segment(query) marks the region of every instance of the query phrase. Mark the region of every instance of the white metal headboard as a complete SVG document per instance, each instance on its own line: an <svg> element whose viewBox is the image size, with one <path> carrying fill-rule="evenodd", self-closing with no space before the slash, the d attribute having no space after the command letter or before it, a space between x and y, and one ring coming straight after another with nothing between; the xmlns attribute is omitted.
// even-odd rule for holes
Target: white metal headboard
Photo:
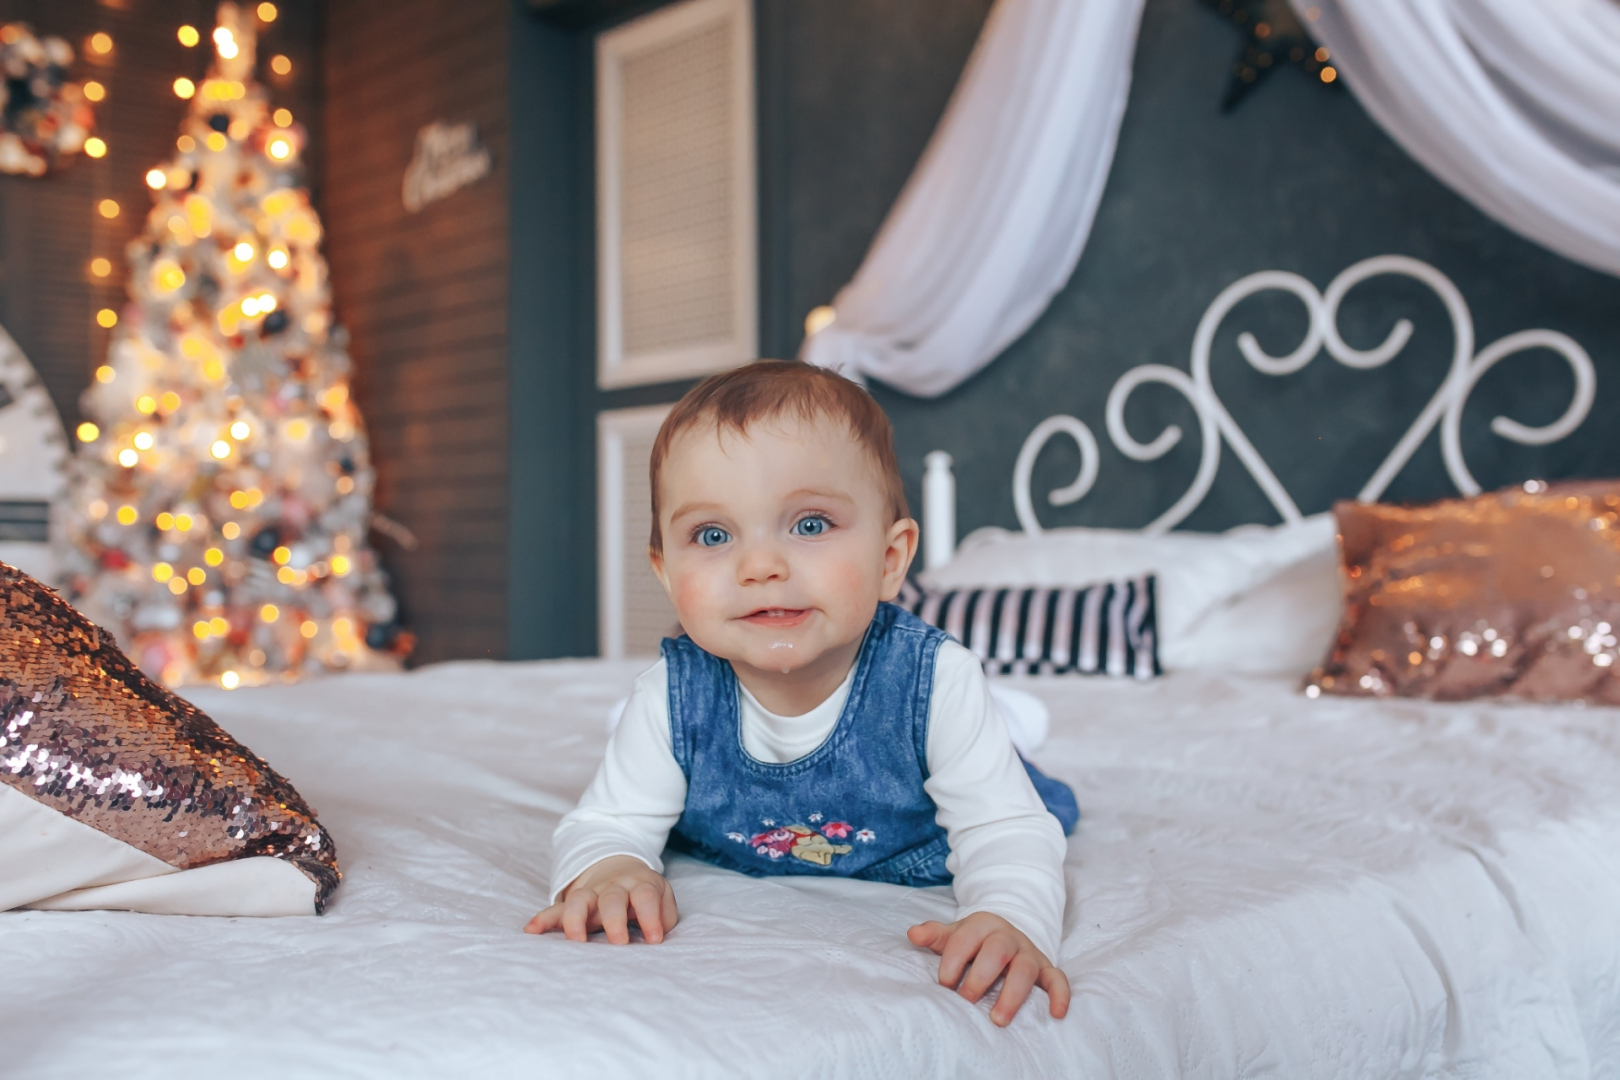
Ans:
<svg viewBox="0 0 1620 1080"><path fill-rule="evenodd" d="M1164 365L1146 364L1127 371L1110 390L1104 415L1112 444L1133 460L1147 462L1163 457L1184 435L1179 425L1169 425L1144 444L1126 430L1125 406L1135 388L1151 382L1170 386L1188 399L1198 415L1201 454L1199 468L1187 492L1143 530L1148 534L1169 531L1197 508L1214 483L1224 439L1287 523L1302 519L1296 504L1215 394L1210 375L1210 355L1215 336L1227 314L1243 299L1267 290L1291 292L1305 305L1311 323L1303 341L1287 356L1266 354L1251 332L1240 333L1236 343L1249 365L1266 374L1283 377L1305 368L1324 347L1340 363L1363 371L1380 367L1398 356L1414 332L1410 320L1400 319L1380 346L1358 351L1343 340L1337 328L1338 307L1349 289L1372 277L1389 274L1411 277L1433 288L1451 317L1455 345L1449 375L1413 424L1358 493L1360 501L1376 502L1438 422L1445 467L1457 489L1468 496L1482 491L1463 459L1459 425L1468 398L1481 376L1506 357L1531 348L1548 348L1565 358L1576 379L1572 399L1561 417L1543 427L1530 427L1502 415L1492 419L1491 427L1499 436L1526 445L1546 445L1568 437L1588 415L1595 397L1596 375L1590 356L1576 341L1557 331L1538 329L1511 333L1476 353L1473 319L1461 293L1445 275L1426 263L1405 256L1387 255L1362 260L1340 273L1323 293L1299 274L1271 270L1248 275L1222 290L1201 318L1192 345L1191 374ZM1071 483L1047 494L1053 506L1072 505L1087 494L1097 479L1100 461L1097 440L1083 420L1057 414L1039 423L1025 440L1014 467L1013 494L1018 520L1027 534L1042 532L1031 493L1032 468L1046 443L1061 432L1075 440L1082 456L1078 477ZM930 458L924 489L925 562L931 567L948 562L954 547L954 486L949 481L949 458L936 452Z"/></svg>

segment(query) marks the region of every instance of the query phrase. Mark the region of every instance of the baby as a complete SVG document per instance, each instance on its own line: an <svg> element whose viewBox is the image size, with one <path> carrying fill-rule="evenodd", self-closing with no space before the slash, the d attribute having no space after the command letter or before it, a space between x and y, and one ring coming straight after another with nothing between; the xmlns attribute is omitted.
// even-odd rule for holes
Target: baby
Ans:
<svg viewBox="0 0 1620 1080"><path fill-rule="evenodd" d="M578 942L599 928L613 944L627 943L632 920L648 942L660 942L678 919L673 889L661 873L664 847L749 875L838 875L911 886L954 884L957 919L912 926L907 938L939 954L939 982L975 1002L1005 975L991 1019L1006 1026L1037 984L1045 990L1053 1018L1066 1014L1071 989L1055 958L1065 904L1064 829L1044 804L1012 744L977 660L967 649L892 604L916 552L919 529L908 513L888 420L867 392L836 374L795 362L763 361L705 380L675 405L658 434L651 457L651 563L675 607L685 636L663 642L663 658L639 678L590 788L556 829L552 903L526 926L532 934L559 929Z"/></svg>

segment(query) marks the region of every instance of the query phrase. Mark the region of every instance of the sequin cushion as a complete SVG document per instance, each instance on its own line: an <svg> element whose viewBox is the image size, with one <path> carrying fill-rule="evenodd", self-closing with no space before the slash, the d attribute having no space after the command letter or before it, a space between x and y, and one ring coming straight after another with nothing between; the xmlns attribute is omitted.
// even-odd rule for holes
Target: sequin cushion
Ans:
<svg viewBox="0 0 1620 1080"><path fill-rule="evenodd" d="M332 840L293 786L196 708L145 677L105 634L44 585L0 562L0 794L19 794L181 871L266 856L292 865L313 883L313 912L323 910L341 879ZM37 859L61 859L67 847L46 845ZM27 868L7 865L7 877L22 875Z"/></svg>
<svg viewBox="0 0 1620 1080"><path fill-rule="evenodd" d="M1500 696L1542 701L1575 700L1620 704L1620 649L1620 481L1547 484L1537 482L1491 494L1412 507L1342 503L1335 508L1340 531L1345 609L1337 637L1324 663L1307 677L1305 693L1418 697L1447 700Z"/></svg>

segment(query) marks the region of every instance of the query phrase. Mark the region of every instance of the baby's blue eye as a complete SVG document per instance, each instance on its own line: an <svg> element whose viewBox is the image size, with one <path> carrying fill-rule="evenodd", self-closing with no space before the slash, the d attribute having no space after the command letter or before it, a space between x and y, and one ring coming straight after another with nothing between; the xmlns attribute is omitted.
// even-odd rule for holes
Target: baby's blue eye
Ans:
<svg viewBox="0 0 1620 1080"><path fill-rule="evenodd" d="M820 517L810 516L799 520L793 527L792 531L794 535L812 537L824 535L829 527L827 520Z"/></svg>
<svg viewBox="0 0 1620 1080"><path fill-rule="evenodd" d="M697 542L701 545L707 547L719 546L729 541L732 537L725 530L716 526L708 526L699 530L696 537Z"/></svg>

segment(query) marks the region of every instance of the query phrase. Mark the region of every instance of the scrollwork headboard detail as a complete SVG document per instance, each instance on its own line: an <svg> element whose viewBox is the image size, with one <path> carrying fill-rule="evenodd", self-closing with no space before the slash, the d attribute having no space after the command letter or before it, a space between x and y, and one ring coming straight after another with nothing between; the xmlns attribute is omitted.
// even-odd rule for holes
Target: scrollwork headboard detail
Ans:
<svg viewBox="0 0 1620 1080"><path fill-rule="evenodd" d="M1247 330L1237 337L1238 350L1253 368L1275 377L1303 370L1323 348L1342 365L1363 370L1378 368L1398 356L1414 332L1411 321L1400 319L1380 345L1363 351L1345 343L1337 326L1339 305L1351 287L1378 275L1405 275L1426 284L1439 296L1451 318L1455 345L1449 374L1418 417L1358 493L1360 501L1376 501L1438 423L1445 469L1460 493L1471 495L1481 490L1463 458L1459 428L1466 400L1481 377L1504 358L1535 347L1560 353L1574 373L1574 395L1561 417L1546 425L1533 428L1505 416L1494 417L1490 427L1499 436L1526 445L1546 445L1567 437L1586 419L1595 398L1596 374L1588 353L1568 335L1545 329L1520 331L1501 338L1476 353L1473 320L1462 294L1444 274L1426 263L1405 256L1385 255L1362 260L1340 273L1323 293L1298 274L1270 270L1249 275L1224 288L1201 318L1191 347L1191 374L1165 365L1147 364L1128 370L1111 388L1104 413L1111 442L1130 459L1147 463L1163 456L1184 437L1180 426L1170 424L1145 443L1128 431L1123 414L1132 392L1144 383L1161 383L1184 395L1196 411L1201 442L1200 464L1190 488L1143 531L1151 534L1169 531L1197 508L1215 481L1223 440L1231 448L1287 523L1302 519L1296 504L1216 395L1210 375L1211 349L1223 320L1240 301L1269 289L1293 293L1306 307L1310 325L1304 339L1289 355L1271 356ZM1048 440L1063 433L1079 445L1082 466L1076 479L1046 496L1053 506L1071 505L1086 496L1099 471L1099 444L1086 424L1073 416L1055 415L1039 423L1024 441L1014 468L1013 493L1019 523L1028 534L1042 532L1030 490L1035 461Z"/></svg>

